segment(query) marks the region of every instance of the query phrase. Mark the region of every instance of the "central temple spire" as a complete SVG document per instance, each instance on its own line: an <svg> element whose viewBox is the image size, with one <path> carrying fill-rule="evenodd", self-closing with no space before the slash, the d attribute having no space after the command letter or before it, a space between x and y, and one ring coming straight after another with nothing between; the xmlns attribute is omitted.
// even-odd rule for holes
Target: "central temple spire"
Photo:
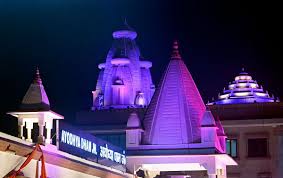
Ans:
<svg viewBox="0 0 283 178"><path fill-rule="evenodd" d="M170 61L165 71L148 109L143 122L145 130L144 132L143 143L153 145L163 145L186 144L200 142L201 137L200 128L201 127L200 123L205 110L205 106L191 75L180 55L178 49L178 43L174 41L173 48L173 53Z"/></svg>

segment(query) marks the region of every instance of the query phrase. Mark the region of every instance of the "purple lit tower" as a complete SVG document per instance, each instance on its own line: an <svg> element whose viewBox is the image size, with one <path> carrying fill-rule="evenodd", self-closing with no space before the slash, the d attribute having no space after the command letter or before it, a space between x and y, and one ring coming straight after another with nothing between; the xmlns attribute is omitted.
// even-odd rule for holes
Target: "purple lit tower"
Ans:
<svg viewBox="0 0 283 178"><path fill-rule="evenodd" d="M139 49L135 41L137 34L133 29L128 26L125 21L125 26L121 30L115 31L112 35L114 39L112 46L108 53L106 58L106 62L98 65L100 71L95 91L93 91L93 110L98 109L119 108L133 108L144 107L148 105L155 90L155 87L152 81L150 70L152 64L150 61L140 60L141 58Z"/></svg>
<svg viewBox="0 0 283 178"><path fill-rule="evenodd" d="M257 81L253 80L251 76L242 68L242 70L238 76L236 76L234 81L230 82L227 89L223 88L223 93L218 95L218 99L217 100L210 103L208 103L208 105L217 104L232 104L249 103L253 103L274 102L279 102L279 101L278 97L277 99L272 95L271 97L268 92L263 90L263 87L258 85Z"/></svg>

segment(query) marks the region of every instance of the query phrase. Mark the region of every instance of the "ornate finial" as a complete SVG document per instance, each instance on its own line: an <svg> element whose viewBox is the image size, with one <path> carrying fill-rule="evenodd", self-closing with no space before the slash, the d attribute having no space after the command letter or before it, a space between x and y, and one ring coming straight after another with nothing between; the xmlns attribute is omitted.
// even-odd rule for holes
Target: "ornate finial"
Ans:
<svg viewBox="0 0 283 178"><path fill-rule="evenodd" d="M127 26L128 26L127 20L125 16L124 21L124 25Z"/></svg>
<svg viewBox="0 0 283 178"><path fill-rule="evenodd" d="M171 59L181 59L181 58L178 48L179 48L177 40L175 40L173 44L173 51L171 57Z"/></svg>
<svg viewBox="0 0 283 178"><path fill-rule="evenodd" d="M135 30L131 27L129 25L127 21L127 18L125 16L124 21L124 25L127 30L133 31Z"/></svg>
<svg viewBox="0 0 283 178"><path fill-rule="evenodd" d="M42 79L41 81L39 69L37 66L36 71L36 75L34 81L34 83L41 84L42 84Z"/></svg>

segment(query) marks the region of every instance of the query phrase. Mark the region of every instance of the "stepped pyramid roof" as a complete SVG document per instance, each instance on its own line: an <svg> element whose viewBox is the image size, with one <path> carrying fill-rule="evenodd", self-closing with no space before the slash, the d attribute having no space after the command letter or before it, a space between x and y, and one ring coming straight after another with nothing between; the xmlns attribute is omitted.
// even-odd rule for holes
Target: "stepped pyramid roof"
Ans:
<svg viewBox="0 0 283 178"><path fill-rule="evenodd" d="M242 70L239 74L239 75L235 77L234 81L230 82L227 89L225 88L224 88L222 93L218 95L218 99L217 100L210 103L208 103L208 105L217 104L232 104L249 103L253 103L274 102L279 102L279 99L277 99L272 95L271 97L270 94L266 91L264 91L263 87L258 84L256 80L252 80L254 79L246 72L244 68L242 68Z"/></svg>

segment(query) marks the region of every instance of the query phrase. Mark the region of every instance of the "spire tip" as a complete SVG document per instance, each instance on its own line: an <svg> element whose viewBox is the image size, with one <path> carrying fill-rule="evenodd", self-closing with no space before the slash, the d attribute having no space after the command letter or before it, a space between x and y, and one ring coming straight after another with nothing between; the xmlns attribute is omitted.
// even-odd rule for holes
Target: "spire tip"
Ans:
<svg viewBox="0 0 283 178"><path fill-rule="evenodd" d="M176 40L174 40L173 45L173 53L172 51L171 59L181 59L180 53L179 52L179 48L178 41Z"/></svg>
<svg viewBox="0 0 283 178"><path fill-rule="evenodd" d="M36 69L36 73L34 81L34 83L41 84L42 82L40 75L39 69L37 65Z"/></svg>

